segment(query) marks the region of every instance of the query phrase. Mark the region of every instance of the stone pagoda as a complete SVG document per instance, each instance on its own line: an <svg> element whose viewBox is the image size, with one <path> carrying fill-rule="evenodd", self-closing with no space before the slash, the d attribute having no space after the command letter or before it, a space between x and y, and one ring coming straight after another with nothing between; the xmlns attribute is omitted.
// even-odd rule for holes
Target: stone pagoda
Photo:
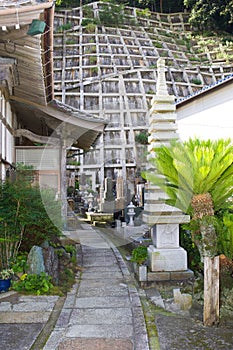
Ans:
<svg viewBox="0 0 233 350"><path fill-rule="evenodd" d="M185 250L179 246L179 225L190 221L189 215L185 215L178 209L165 204L166 195L162 192L160 188L148 182L145 189L145 201L143 217L143 221L151 227L151 233L153 245L148 246L149 261L151 271L161 273L159 280L183 279L182 275L187 274L187 254ZM165 60L161 58L157 61L158 72L156 94L153 98L149 118L148 161L155 156L153 149L162 145L167 145L173 139L178 139L174 96L168 94L165 75ZM157 170L151 166L149 170L155 171Z"/></svg>

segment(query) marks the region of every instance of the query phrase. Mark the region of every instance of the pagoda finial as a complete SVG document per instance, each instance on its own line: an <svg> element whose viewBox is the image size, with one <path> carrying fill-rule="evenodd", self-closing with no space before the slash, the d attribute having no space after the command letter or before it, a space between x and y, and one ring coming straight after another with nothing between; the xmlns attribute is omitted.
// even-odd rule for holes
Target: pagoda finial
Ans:
<svg viewBox="0 0 233 350"><path fill-rule="evenodd" d="M160 57L157 61L157 73L158 77L157 82L156 95L168 95L167 84L166 85L165 68L165 61L164 59Z"/></svg>

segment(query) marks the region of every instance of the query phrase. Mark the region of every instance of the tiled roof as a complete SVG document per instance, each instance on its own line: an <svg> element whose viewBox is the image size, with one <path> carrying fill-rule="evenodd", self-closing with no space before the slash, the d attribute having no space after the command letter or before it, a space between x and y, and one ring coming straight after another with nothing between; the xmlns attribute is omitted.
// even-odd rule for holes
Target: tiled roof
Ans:
<svg viewBox="0 0 233 350"><path fill-rule="evenodd" d="M185 101L185 102L196 97L201 95L206 92L208 92L218 87L227 83L232 80L233 83L233 74L231 74L223 78L216 81L216 82L209 85L205 86L201 89L196 91L188 96L177 99L176 104L179 104Z"/></svg>
<svg viewBox="0 0 233 350"><path fill-rule="evenodd" d="M34 5L44 2L51 2L48 0L43 0L45 1L37 0L0 0L0 10L7 9L8 9L12 7L14 8L23 6L27 6Z"/></svg>

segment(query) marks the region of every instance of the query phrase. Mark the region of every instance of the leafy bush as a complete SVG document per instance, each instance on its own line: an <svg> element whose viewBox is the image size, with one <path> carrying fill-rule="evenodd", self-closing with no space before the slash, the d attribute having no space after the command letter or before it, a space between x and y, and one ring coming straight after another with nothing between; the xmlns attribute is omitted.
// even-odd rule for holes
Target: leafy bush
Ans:
<svg viewBox="0 0 233 350"><path fill-rule="evenodd" d="M148 144L148 133L147 131L143 131L141 132L137 135L135 137L135 141L138 143L146 145Z"/></svg>
<svg viewBox="0 0 233 350"><path fill-rule="evenodd" d="M60 235L60 231L57 227L61 227L61 210L60 203L54 200L54 194L51 190L40 191L39 187L32 184L32 179L31 172L20 169L19 171L16 171L16 177L11 181L10 179L0 182L0 269L9 268L16 260L19 250L28 252L34 244L40 245L45 239L50 240L52 237ZM48 215L45 208L45 204L49 210L50 218ZM43 192L43 201L40 193Z"/></svg>
<svg viewBox="0 0 233 350"><path fill-rule="evenodd" d="M233 259L233 214L227 211L223 213L222 218L220 218L218 222L219 224L217 228L218 238L218 249L219 251L230 259Z"/></svg>
<svg viewBox="0 0 233 350"><path fill-rule="evenodd" d="M17 281L13 281L12 285L12 289L13 289L19 292L27 292L27 293L39 295L44 294L48 294L53 287L53 285L51 282L51 277L46 274L46 273L43 272L38 275L36 274L25 274Z"/></svg>
<svg viewBox="0 0 233 350"><path fill-rule="evenodd" d="M191 78L191 83L198 85L201 85L202 84L201 80L197 78L193 78L192 80Z"/></svg>
<svg viewBox="0 0 233 350"><path fill-rule="evenodd" d="M188 265L192 270L201 272L200 271L203 269L201 262L200 255L197 247L192 238L191 233L189 230L184 229L186 225L183 225L180 232L180 245L187 251L188 259Z"/></svg>
<svg viewBox="0 0 233 350"><path fill-rule="evenodd" d="M141 264L145 263L145 262L147 259L147 247L145 246L140 246L138 247L134 249L133 248L131 260L133 262L135 262L141 265Z"/></svg>
<svg viewBox="0 0 233 350"><path fill-rule="evenodd" d="M15 274L21 273L25 273L28 267L27 263L27 259L28 253L19 253L16 258L16 259L12 264L12 268Z"/></svg>

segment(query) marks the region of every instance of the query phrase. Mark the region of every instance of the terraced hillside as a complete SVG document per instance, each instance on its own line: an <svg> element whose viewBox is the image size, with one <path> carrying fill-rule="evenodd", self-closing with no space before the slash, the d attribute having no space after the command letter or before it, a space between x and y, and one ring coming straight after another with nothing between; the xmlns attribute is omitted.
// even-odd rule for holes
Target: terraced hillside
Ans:
<svg viewBox="0 0 233 350"><path fill-rule="evenodd" d="M60 11L55 14L54 55L54 73L55 97L65 103L86 112L104 117L108 122L106 132L101 137L93 150L81 156L80 173L85 172L89 178L93 189L103 184L104 177L110 176L115 180L117 176L123 176L132 192L134 191L134 183L145 164L146 158L146 146L136 141L147 128L150 103L156 88L157 72L156 65L158 57L164 57L166 62L166 76L169 93L179 98L192 94L206 86L214 83L232 73L233 69L233 41L228 37L192 37L187 13L161 14L127 7L119 11L111 8L111 13L116 11L117 27L109 26L109 17L114 22L116 18L108 16L108 9L106 3L97 2L78 8Z"/></svg>

